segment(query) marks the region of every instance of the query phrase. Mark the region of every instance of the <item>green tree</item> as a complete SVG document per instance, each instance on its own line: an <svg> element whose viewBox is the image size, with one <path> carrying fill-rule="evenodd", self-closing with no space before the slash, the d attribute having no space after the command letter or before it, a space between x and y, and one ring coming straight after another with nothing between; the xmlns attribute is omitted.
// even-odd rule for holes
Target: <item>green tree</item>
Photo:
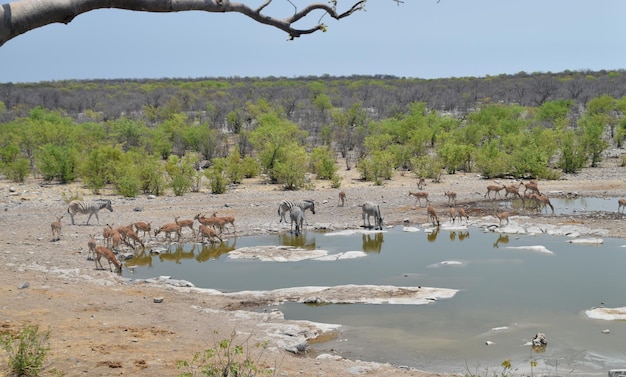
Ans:
<svg viewBox="0 0 626 377"><path fill-rule="evenodd" d="M297 125L281 118L277 113L267 113L260 116L258 120L259 125L255 130L250 133L250 139L255 149L262 168L270 177L273 182L280 181L277 166L281 163L283 168L288 162L290 152L298 150L303 143L307 133L299 129Z"/></svg>
<svg viewBox="0 0 626 377"><path fill-rule="evenodd" d="M75 148L68 146L59 146L48 143L41 147L36 157L37 166L45 181L58 180L62 183L69 183L74 181L77 177L77 173L79 165L79 153Z"/></svg>
<svg viewBox="0 0 626 377"><path fill-rule="evenodd" d="M326 147L318 147L313 149L311 153L310 158L311 172L317 175L317 179L329 179L333 178L337 171L337 168L335 164L335 159L334 152L330 148L325 146Z"/></svg>
<svg viewBox="0 0 626 377"><path fill-rule="evenodd" d="M286 190L295 190L304 187L308 162L308 157L305 148L300 146L292 145L292 147L284 151L284 158L277 161L273 169L273 174L276 178L277 183L282 184Z"/></svg>
<svg viewBox="0 0 626 377"><path fill-rule="evenodd" d="M101 190L108 184L114 182L117 174L118 168L122 163L122 158L124 153L119 147L107 146L101 146L94 149L87 155L81 168L81 175L87 187L95 194L99 194Z"/></svg>

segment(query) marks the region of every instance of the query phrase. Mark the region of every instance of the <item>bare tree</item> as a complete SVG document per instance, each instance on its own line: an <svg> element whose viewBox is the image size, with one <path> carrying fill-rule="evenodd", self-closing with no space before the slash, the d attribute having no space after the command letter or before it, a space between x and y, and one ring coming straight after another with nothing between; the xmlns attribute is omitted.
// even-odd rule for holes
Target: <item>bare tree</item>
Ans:
<svg viewBox="0 0 626 377"><path fill-rule="evenodd" d="M364 9L366 0L358 0L344 12L338 12L337 7L339 0L331 0L325 3L310 3L299 10L292 1L287 1L294 8L293 13L289 17L283 18L272 17L262 12L274 1L267 0L257 8L253 8L245 4L228 0L110 0L18 0L10 3L3 4L0 9L0 46L17 36L40 27L55 23L68 24L78 15L97 9L117 9L148 12L161 12L205 11L212 13L224 13L231 12L243 14L260 23L275 27L286 32L291 39L319 31L325 31L327 26L319 21L316 25L308 28L298 28L293 25L304 19L313 17L314 12L320 11L337 20L347 17L360 10Z"/></svg>

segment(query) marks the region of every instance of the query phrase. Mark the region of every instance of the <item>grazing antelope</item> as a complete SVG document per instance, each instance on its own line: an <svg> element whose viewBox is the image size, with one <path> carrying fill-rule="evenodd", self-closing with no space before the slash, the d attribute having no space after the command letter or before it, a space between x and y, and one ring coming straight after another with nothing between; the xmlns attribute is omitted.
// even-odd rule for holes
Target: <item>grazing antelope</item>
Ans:
<svg viewBox="0 0 626 377"><path fill-rule="evenodd" d="M186 227L192 230L193 237L195 238L196 234L194 227L194 219L190 220L179 220L180 217L179 216L175 216L175 223L179 225L182 232L182 228Z"/></svg>
<svg viewBox="0 0 626 377"><path fill-rule="evenodd" d="M464 209L459 207L457 208L456 209L458 219L459 217L459 221L463 218L465 218L467 223L469 220L469 215L467 215Z"/></svg>
<svg viewBox="0 0 626 377"><path fill-rule="evenodd" d="M56 221L51 223L51 228L53 240L51 241L55 241L60 240L60 235L62 227L62 223L61 220L64 216L56 216Z"/></svg>
<svg viewBox="0 0 626 377"><path fill-rule="evenodd" d="M538 195L542 195L541 194L538 188L538 184L537 181L532 180L527 183L522 183L525 187L524 193L525 195L527 191L529 191Z"/></svg>
<svg viewBox="0 0 626 377"><path fill-rule="evenodd" d="M490 198L490 194L491 192L495 192L494 197L495 200L496 195L501 197L500 192L500 191L505 189L507 187L504 185L488 185L487 188L487 192L485 195L485 197Z"/></svg>
<svg viewBox="0 0 626 377"><path fill-rule="evenodd" d="M224 220L225 224L229 224L233 227L234 231L234 233L236 233L235 222L235 218L232 216L217 216L217 212L212 213L212 217L215 217Z"/></svg>
<svg viewBox="0 0 626 377"><path fill-rule="evenodd" d="M129 239L133 241L133 245L137 245L135 244L138 243L145 249L144 243L133 229L133 223L127 226L123 226L116 228L117 232L121 235L122 240L130 247L134 249L134 246L130 246Z"/></svg>
<svg viewBox="0 0 626 377"><path fill-rule="evenodd" d="M530 194L530 199L534 201L538 207L541 206L543 212L543 207L547 206L546 205L550 207L552 211L552 214L554 214L554 208L550 201L550 200L547 196L543 195L536 194L532 193L534 194Z"/></svg>
<svg viewBox="0 0 626 377"><path fill-rule="evenodd" d="M425 184L425 178L421 177L420 177L417 183L417 187L419 190L423 190L423 188Z"/></svg>
<svg viewBox="0 0 626 377"><path fill-rule="evenodd" d="M508 198L509 195L512 195L513 197L517 197L518 199L523 200L523 198L521 194L519 192L519 186L513 185L509 185L511 186L506 186L505 189L506 193L505 194L505 198Z"/></svg>
<svg viewBox="0 0 626 377"><path fill-rule="evenodd" d="M177 243L180 239L181 235L181 229L179 225L175 223L169 223L162 226L158 229L155 229L154 234L155 238L157 237L159 233L165 233L165 238L171 241L171 235L172 233L176 233L177 237Z"/></svg>
<svg viewBox="0 0 626 377"><path fill-rule="evenodd" d="M150 238L152 237L151 232L151 222L136 222L132 224L136 232L142 232L142 236L143 236L145 241L146 232Z"/></svg>
<svg viewBox="0 0 626 377"><path fill-rule="evenodd" d="M339 197L339 202L341 205L343 207L347 201L346 197L346 193L344 191L340 191L338 195Z"/></svg>
<svg viewBox="0 0 626 377"><path fill-rule="evenodd" d="M87 260L94 260L96 255L95 253L96 247L95 235L90 235L90 238L88 242L88 253Z"/></svg>
<svg viewBox="0 0 626 377"><path fill-rule="evenodd" d="M219 229L219 233L221 234L226 223L222 218L216 217L205 217L204 215L198 214L194 216L194 220L198 220L199 223L204 225L213 227L216 231L218 227Z"/></svg>
<svg viewBox="0 0 626 377"><path fill-rule="evenodd" d="M450 207L448 211L449 211L449 215L450 221L453 225L454 224L456 216L456 212L454 207Z"/></svg>
<svg viewBox="0 0 626 377"><path fill-rule="evenodd" d="M222 240L218 233L214 230L214 229L200 223L199 228L199 233L201 237L201 242L203 242L206 237L211 244L212 244L217 241L214 240L217 239L221 242L222 242Z"/></svg>
<svg viewBox="0 0 626 377"><path fill-rule="evenodd" d="M618 213L624 213L624 208L626 208L626 199L619 199L618 202Z"/></svg>
<svg viewBox="0 0 626 377"><path fill-rule="evenodd" d="M425 199L425 200L428 204L430 201L428 198L428 192L413 192L409 191L409 196L413 196L419 204L421 208L421 199Z"/></svg>
<svg viewBox="0 0 626 377"><path fill-rule="evenodd" d="M502 227L502 221L506 219L507 223L508 226L509 222L509 212L505 212L507 211L500 213L495 212L495 216L499 219L499 227Z"/></svg>
<svg viewBox="0 0 626 377"><path fill-rule="evenodd" d="M104 270L104 267L102 266L101 259L104 256L109 263L109 267L111 272L113 272L112 267L111 269L111 264L115 265L117 273L121 273L122 265L117 258L111 249L107 248L103 246L96 246L95 251L95 255L96 255L95 259L96 269L98 269L98 264L100 267L100 269Z"/></svg>
<svg viewBox="0 0 626 377"><path fill-rule="evenodd" d="M456 205L456 203L457 193L452 191L447 191L443 193L448 199L448 206Z"/></svg>
<svg viewBox="0 0 626 377"><path fill-rule="evenodd" d="M435 225L439 226L440 224L440 222L436 212L435 208L429 205L427 208L428 220L433 222L433 226Z"/></svg>

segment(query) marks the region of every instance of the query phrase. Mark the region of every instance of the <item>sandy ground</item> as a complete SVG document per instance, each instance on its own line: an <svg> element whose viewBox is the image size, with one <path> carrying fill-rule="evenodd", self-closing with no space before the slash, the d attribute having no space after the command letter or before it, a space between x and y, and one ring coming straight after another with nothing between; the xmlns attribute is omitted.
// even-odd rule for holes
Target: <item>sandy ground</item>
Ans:
<svg viewBox="0 0 626 377"><path fill-rule="evenodd" d="M249 312L256 304L225 296L200 293L191 289L178 289L162 284L133 284L106 270L97 270L93 261L87 261L87 243L92 233L101 244L103 224L126 225L136 221L151 222L153 227L174 221L174 216L190 219L197 213L235 216L238 235L288 231L288 226L278 223L277 207L282 199L315 199L316 215L307 213L308 223L329 225L334 229L357 228L362 224L360 204L367 199L380 204L386 225L407 223L419 226L427 221L426 211L408 193L417 191L415 176L398 174L381 187L359 181L354 171L339 171L344 178L341 188L347 195L347 205L341 206L338 201L338 189L331 188L328 182L314 181L315 190L286 192L259 179L246 181L221 195L210 195L206 189L180 197L169 195L153 199L146 198L124 199L107 192L95 197L79 186L42 185L34 179L22 185L0 180L0 223L2 247L0 253L0 331L17 331L28 323L51 329L51 347L44 375L55 376L176 376L183 372L176 367L177 360L190 359L195 352L214 347L217 341L229 338L234 331L237 335L236 341L247 344L252 351L256 342L269 341L269 347L258 359L258 365L274 368L276 376L441 376L445 375L338 357L321 357L314 352L296 355L285 351L267 335L277 326L294 324L297 331L305 331L297 323L284 321L277 313ZM626 169L607 162L604 168L586 169L580 174L557 181L540 181L539 188L549 196L626 197ZM473 218L493 214L496 201L485 199L486 187L495 181L482 179L474 174L444 175L440 183L427 182L424 191L428 192L433 206L442 213L448 209L445 191L457 191L457 206L465 208ZM615 202L615 212L559 217L546 212L524 211L530 222L557 224L580 224L592 228L606 229L610 237L624 237L624 221ZM114 212L100 211L100 226L93 217L89 226L84 224L88 216L76 215L76 226L71 225L64 197L78 193L85 199L107 198L113 201ZM49 224L59 215L64 215L60 241L53 242ZM319 342L332 335L331 331L320 335ZM155 303L155 298L162 298L163 302ZM0 360L7 356L0 351ZM513 181L499 180L507 185ZM20 288L27 281L28 288Z"/></svg>

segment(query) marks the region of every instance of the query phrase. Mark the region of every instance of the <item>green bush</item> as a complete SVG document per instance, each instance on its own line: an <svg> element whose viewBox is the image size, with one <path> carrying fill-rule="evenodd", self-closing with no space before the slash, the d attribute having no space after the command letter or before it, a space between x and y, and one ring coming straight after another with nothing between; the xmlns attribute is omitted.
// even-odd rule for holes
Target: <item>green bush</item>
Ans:
<svg viewBox="0 0 626 377"><path fill-rule="evenodd" d="M252 178L258 176L260 168L258 161L253 158L249 156L245 156L242 160L241 164L243 173L246 178Z"/></svg>
<svg viewBox="0 0 626 377"><path fill-rule="evenodd" d="M310 161L311 169L312 173L316 174L318 179L331 179L335 174L337 170L335 163L334 152L327 147L317 147L311 152Z"/></svg>
<svg viewBox="0 0 626 377"><path fill-rule="evenodd" d="M233 332L230 338L215 342L214 346L202 352L196 352L191 360L178 360L177 365L178 369L187 369L179 376L184 377L206 376L209 377L231 377L244 376L248 377L263 376L276 376L276 369L263 365L262 359L267 346L267 342L255 344L253 348L248 345L250 336L241 343L235 343L236 334ZM256 350L253 355L253 350Z"/></svg>
<svg viewBox="0 0 626 377"><path fill-rule="evenodd" d="M14 161L6 165L5 170L4 168L6 174L8 178L15 182L24 182L30 171L30 161L25 158L19 158Z"/></svg>
<svg viewBox="0 0 626 377"><path fill-rule="evenodd" d="M76 179L79 160L78 152L74 148L66 146L59 146L51 144L46 144L41 147L36 156L37 166L45 181L50 181L57 179L62 183L68 183L72 182Z"/></svg>
<svg viewBox="0 0 626 377"><path fill-rule="evenodd" d="M165 166L165 169L169 175L170 179L170 186L176 196L182 196L189 191L192 186L194 173L193 165L189 160L181 159L174 155L171 155L168 160Z"/></svg>
<svg viewBox="0 0 626 377"><path fill-rule="evenodd" d="M226 171L227 161L222 158L213 158L213 164L210 168L206 170L204 174L209 180L211 188L211 192L214 194L221 194L225 192L229 183L226 177Z"/></svg>
<svg viewBox="0 0 626 377"><path fill-rule="evenodd" d="M17 336L10 334L5 334L0 337L0 344L6 351L8 355L8 361L10 372L17 376L38 376L43 368L44 360L50 348L48 344L50 335L50 330L40 333L37 325L26 325Z"/></svg>

